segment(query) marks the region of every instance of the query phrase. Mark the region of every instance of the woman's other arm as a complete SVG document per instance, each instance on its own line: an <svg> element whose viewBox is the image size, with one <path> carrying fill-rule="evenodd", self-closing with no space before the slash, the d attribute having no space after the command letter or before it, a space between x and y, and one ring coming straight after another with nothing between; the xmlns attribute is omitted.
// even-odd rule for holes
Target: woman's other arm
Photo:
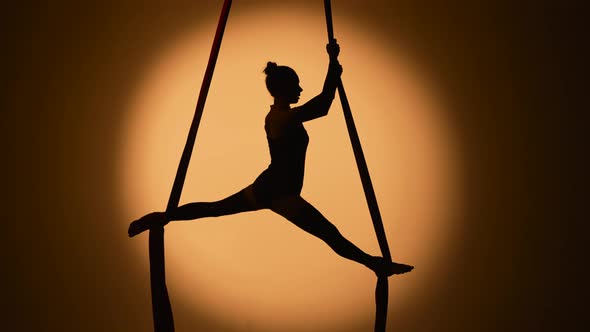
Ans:
<svg viewBox="0 0 590 332"><path fill-rule="evenodd" d="M334 42L327 45L327 49L330 60L326 78L324 82L323 88L321 93L303 105L295 109L298 116L301 121L307 121L327 115L335 95L342 71L342 67L339 63L337 58L340 50L338 44Z"/></svg>

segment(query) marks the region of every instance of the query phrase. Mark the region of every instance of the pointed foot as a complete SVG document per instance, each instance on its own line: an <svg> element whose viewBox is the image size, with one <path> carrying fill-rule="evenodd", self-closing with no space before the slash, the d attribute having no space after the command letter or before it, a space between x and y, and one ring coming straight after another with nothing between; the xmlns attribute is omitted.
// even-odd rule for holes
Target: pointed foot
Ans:
<svg viewBox="0 0 590 332"><path fill-rule="evenodd" d="M387 276L403 274L410 272L415 268L410 265L399 263L394 262L390 262L385 259L381 257L375 257L371 269L379 276L383 275Z"/></svg>
<svg viewBox="0 0 590 332"><path fill-rule="evenodd" d="M161 227L167 224L167 220L166 216L164 212L155 212L148 214L137 220L133 221L130 225L128 229L128 233L129 237L133 237L147 230L158 227Z"/></svg>
<svg viewBox="0 0 590 332"><path fill-rule="evenodd" d="M398 263L392 262L389 269L390 273L390 274L387 275L393 275L404 274L410 272L414 269L414 266Z"/></svg>

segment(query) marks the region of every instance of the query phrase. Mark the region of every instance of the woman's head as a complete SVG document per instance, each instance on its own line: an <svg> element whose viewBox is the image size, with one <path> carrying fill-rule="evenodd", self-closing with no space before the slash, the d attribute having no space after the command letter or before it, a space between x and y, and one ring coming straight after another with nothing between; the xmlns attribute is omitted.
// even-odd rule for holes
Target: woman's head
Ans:
<svg viewBox="0 0 590 332"><path fill-rule="evenodd" d="M296 73L292 68L285 66L279 66L273 62L268 62L264 72L266 75L266 80L265 80L267 88L271 95L276 99L282 100L290 104L298 101L302 89L299 84L299 79Z"/></svg>

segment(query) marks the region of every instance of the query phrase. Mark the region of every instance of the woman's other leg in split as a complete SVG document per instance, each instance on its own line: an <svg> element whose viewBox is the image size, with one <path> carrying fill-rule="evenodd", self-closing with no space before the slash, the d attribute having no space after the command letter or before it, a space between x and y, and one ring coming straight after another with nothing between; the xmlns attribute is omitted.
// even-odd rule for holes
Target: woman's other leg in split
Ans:
<svg viewBox="0 0 590 332"><path fill-rule="evenodd" d="M128 232L130 236L134 236L148 229L165 225L170 221L183 220L191 220L209 217L216 217L258 210L263 208L257 204L251 185L236 193L221 200L210 202L195 202L186 204L168 212L153 212L131 223Z"/></svg>
<svg viewBox="0 0 590 332"><path fill-rule="evenodd" d="M272 201L271 206L271 210L284 217L305 231L321 239L339 255L343 257L354 261L366 266L378 274L384 274L388 275L409 272L413 267L402 264L386 262L383 258L369 255L355 245L343 236L333 224L328 220L314 207L300 196L291 196Z"/></svg>

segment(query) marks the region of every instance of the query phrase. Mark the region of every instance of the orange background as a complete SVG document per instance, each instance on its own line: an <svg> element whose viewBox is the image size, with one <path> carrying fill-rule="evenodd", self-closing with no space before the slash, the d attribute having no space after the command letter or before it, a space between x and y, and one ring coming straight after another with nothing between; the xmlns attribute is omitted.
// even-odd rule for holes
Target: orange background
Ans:
<svg viewBox="0 0 590 332"><path fill-rule="evenodd" d="M390 310L393 327L438 272L445 270L446 253L458 229L461 196L459 148L446 112L442 93L395 42L350 17L343 16L338 19L338 38L343 50L339 60L347 69L343 77L378 199L385 229L395 260L418 266L413 274L392 279ZM248 320L248 329L274 331L340 330L359 321L368 321L374 314L375 274L362 266L340 258L327 246L268 210L194 222L173 223L166 231L168 283L175 304L195 308L231 326L242 327ZM323 11L285 4L251 9L237 1L228 25L183 191L181 202L219 200L247 186L270 163L263 122L272 99L266 90L261 69L269 59L296 68L303 88L302 101L310 99L321 91L328 61L325 50L326 36L318 32L326 29ZM123 228L130 220L162 206L167 200L196 100L196 93L208 56L215 20L196 23L194 30L171 40L149 67L131 99L124 120L119 157L120 197L125 203ZM343 117L340 101L336 99L328 116L305 124L311 139L306 158L306 174L302 196L314 205L350 240L370 254L380 254ZM128 242L147 272L147 235Z"/></svg>

